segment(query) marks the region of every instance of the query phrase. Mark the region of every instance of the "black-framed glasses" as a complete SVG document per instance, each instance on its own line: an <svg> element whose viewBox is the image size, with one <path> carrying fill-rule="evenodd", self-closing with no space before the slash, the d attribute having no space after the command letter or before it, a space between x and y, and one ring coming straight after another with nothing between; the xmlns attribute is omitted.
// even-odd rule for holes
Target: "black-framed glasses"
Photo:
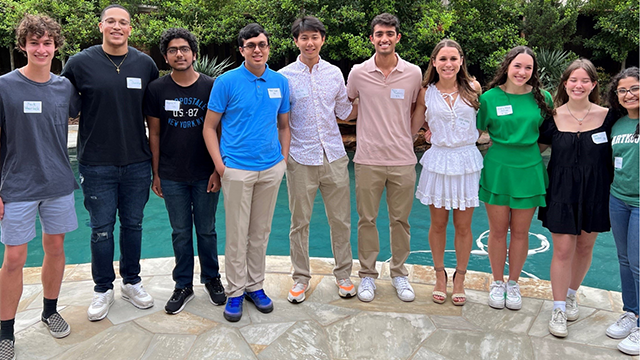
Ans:
<svg viewBox="0 0 640 360"><path fill-rule="evenodd" d="M618 96L625 96L628 92L633 95L638 95L640 88L640 86L633 86L628 89L624 88L620 88L615 91L616 92Z"/></svg>
<svg viewBox="0 0 640 360"><path fill-rule="evenodd" d="M179 50L182 54L186 54L191 52L191 48L188 46L183 46L179 47L171 47L167 49L167 53L171 55L175 55Z"/></svg>
<svg viewBox="0 0 640 360"><path fill-rule="evenodd" d="M241 47L244 49L251 50L255 50L256 46L257 47L261 50L264 50L268 48L269 46L269 44L265 42L261 42L257 44L253 43L249 42L251 43L247 43L243 46Z"/></svg>

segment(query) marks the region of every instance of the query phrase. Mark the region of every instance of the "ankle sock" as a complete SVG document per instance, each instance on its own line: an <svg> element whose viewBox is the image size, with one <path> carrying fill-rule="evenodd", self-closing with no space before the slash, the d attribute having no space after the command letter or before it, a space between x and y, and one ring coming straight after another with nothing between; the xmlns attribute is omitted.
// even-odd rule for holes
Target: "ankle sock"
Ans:
<svg viewBox="0 0 640 360"><path fill-rule="evenodd" d="M3 340L8 339L14 341L14 328L15 318L13 319L0 321L0 340Z"/></svg>
<svg viewBox="0 0 640 360"><path fill-rule="evenodd" d="M564 301L554 301L553 311L554 310L557 308L559 308L564 312L566 312L566 302Z"/></svg>
<svg viewBox="0 0 640 360"><path fill-rule="evenodd" d="M511 287L517 284L517 282L513 280L509 280L507 284L507 285Z"/></svg>
<svg viewBox="0 0 640 360"><path fill-rule="evenodd" d="M578 290L574 290L569 288L567 292L567 296L572 295L576 295L577 291Z"/></svg>
<svg viewBox="0 0 640 360"><path fill-rule="evenodd" d="M57 312L57 303L58 299L51 299L43 298L43 310L42 317L46 319L47 319L52 315Z"/></svg>

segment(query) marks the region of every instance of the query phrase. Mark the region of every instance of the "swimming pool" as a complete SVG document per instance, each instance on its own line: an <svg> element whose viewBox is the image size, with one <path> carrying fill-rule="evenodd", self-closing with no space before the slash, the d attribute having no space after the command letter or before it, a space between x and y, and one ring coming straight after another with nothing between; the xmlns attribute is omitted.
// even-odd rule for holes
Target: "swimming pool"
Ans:
<svg viewBox="0 0 640 360"><path fill-rule="evenodd" d="M151 193L145 212L143 227L142 258L172 257L171 230L163 200ZM599 235L595 246L592 266L583 283L588 286L620 291L620 284L616 251L612 234L608 232ZM523 276L535 277L548 280L552 252L551 235L541 224L536 213L530 231L530 254L525 264ZM65 247L68 265L91 262L89 216L82 203L83 198L81 190L76 190L75 196L79 227L76 231L68 234L65 241ZM415 199L410 217L412 239L411 244L412 253L407 263L426 265L433 265L427 238L430 219L428 208ZM288 236L290 220L286 183L283 179L279 192L267 254L272 255L289 255L289 243ZM310 255L314 257L332 257L328 225L321 196L317 194L310 226ZM488 223L485 209L482 205L475 210L472 226L474 245L468 268L475 271L491 272L488 258L482 248L487 246ZM379 261L386 261L390 256L389 231L388 215L384 193L378 219L378 226L380 237L380 252ZM352 232L351 239L353 257L357 257L357 217L355 201L355 187L353 163L349 164L351 183ZM27 266L41 266L43 253L40 238L41 231L38 223L37 228L38 236L29 245ZM225 222L223 200L221 196L216 216L219 254L224 254ZM445 256L445 266L453 267L455 263L455 256L453 244L453 227L451 219L448 228L447 252ZM77 178L77 162L75 149L69 149L71 161ZM419 176L421 170L421 165L417 164L416 170ZM114 237L119 237L117 223ZM119 251L115 252L118 259Z"/></svg>

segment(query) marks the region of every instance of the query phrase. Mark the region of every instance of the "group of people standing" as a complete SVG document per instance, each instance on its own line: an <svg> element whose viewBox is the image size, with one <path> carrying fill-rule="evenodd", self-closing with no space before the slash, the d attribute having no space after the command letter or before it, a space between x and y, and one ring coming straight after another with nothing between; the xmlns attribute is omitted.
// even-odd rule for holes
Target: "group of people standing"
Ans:
<svg viewBox="0 0 640 360"><path fill-rule="evenodd" d="M162 33L159 48L172 73L160 78L152 58L129 46L130 16L125 8L114 4L103 9L99 25L104 41L70 58L60 77L50 73L51 60L63 41L58 23L45 16L26 15L17 29L17 45L27 56L27 66L0 77L0 136L2 167L0 212L4 260L0 275L0 359L15 359L13 325L22 289L22 273L29 241L35 237L35 216L40 215L43 231L43 321L56 339L69 335L70 326L55 309L64 270L64 234L77 228L73 192L77 187L66 152L67 119L80 113L78 152L80 182L90 219L94 296L86 314L91 322L105 319L114 300L114 228L117 213L120 223L121 298L144 310L153 306L155 301L144 289L139 274L143 210L151 191L163 198L169 215L176 264L173 273L175 289L164 310L177 315L193 297L194 260L193 233L194 226L201 270L200 280L212 305L225 305L224 318L232 322L241 320L245 298L264 314L273 311L273 302L263 290L266 251L279 186L286 172L291 217L290 240L294 280L287 299L293 303L303 302L310 287L309 224L316 192L320 189L331 232L335 279L339 296L368 302L375 299L379 242L376 224L382 193L386 189L392 256L389 265L392 285L403 302L415 300L405 264L410 252L410 214L414 195L431 210L429 237L437 280L431 298L438 304L448 300L444 255L449 211L453 210L456 258L451 299L454 305L465 305L464 282L472 244L471 222L474 208L485 202L490 225L489 254L493 276L488 303L493 308L521 309L522 303L518 280L528 253L528 232L535 210L553 236L554 252L551 270L554 304L548 331L557 337L567 336L567 323L580 317L575 294L588 270L597 234L612 227L618 250L625 313L605 331L610 337L622 339L619 350L638 355L638 68L625 69L613 79L608 98L611 109L600 107L596 69L587 59L576 60L565 71L555 97L541 88L535 54L525 46L514 47L506 56L486 91L468 72L463 51L456 41L445 39L434 48L424 79L419 67L400 58L394 48L401 38L397 17L381 13L372 20L370 40L375 48L374 56L351 70L346 85L339 69L318 56L327 36L324 24L309 15L295 20L291 33L300 54L295 62L276 72L268 67L269 35L259 24L248 24L238 34L238 48L245 62L214 80L192 69L199 52L196 37L185 29L173 28ZM358 223L359 287L350 280L352 265L348 161L336 120L357 118L357 150L354 158ZM220 188L224 196L226 229L225 262L226 290L220 279L215 218ZM413 141L421 127L432 145L420 161L423 166L417 190ZM488 131L493 143L484 159L475 145L481 129ZM547 174L540 152L549 144L553 149ZM509 276L505 283L504 268L508 256Z"/></svg>

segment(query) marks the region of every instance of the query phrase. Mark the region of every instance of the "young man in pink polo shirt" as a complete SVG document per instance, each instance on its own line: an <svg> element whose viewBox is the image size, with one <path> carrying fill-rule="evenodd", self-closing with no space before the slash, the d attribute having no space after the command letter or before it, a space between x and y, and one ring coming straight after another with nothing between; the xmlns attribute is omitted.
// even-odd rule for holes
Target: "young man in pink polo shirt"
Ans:
<svg viewBox="0 0 640 360"><path fill-rule="evenodd" d="M358 226L358 255L361 266L359 273L361 280L357 293L359 299L366 302L373 301L375 294L375 280L379 275L375 265L380 247L376 223L382 192L386 188L390 227L390 239L392 255L389 266L393 285L402 301L414 301L415 294L407 278L408 273L404 263L410 254L410 227L408 220L412 205L416 178L415 165L417 161L413 148L413 136L422 124L411 124L411 114L421 87L421 71L419 67L401 59L395 52L395 46L401 38L398 18L383 12L372 20L370 40L375 48L375 55L361 64L354 66L349 75L347 86L348 97L352 100L359 98L359 112L356 131L357 137L357 148L354 160L355 166L356 200L359 217Z"/></svg>

